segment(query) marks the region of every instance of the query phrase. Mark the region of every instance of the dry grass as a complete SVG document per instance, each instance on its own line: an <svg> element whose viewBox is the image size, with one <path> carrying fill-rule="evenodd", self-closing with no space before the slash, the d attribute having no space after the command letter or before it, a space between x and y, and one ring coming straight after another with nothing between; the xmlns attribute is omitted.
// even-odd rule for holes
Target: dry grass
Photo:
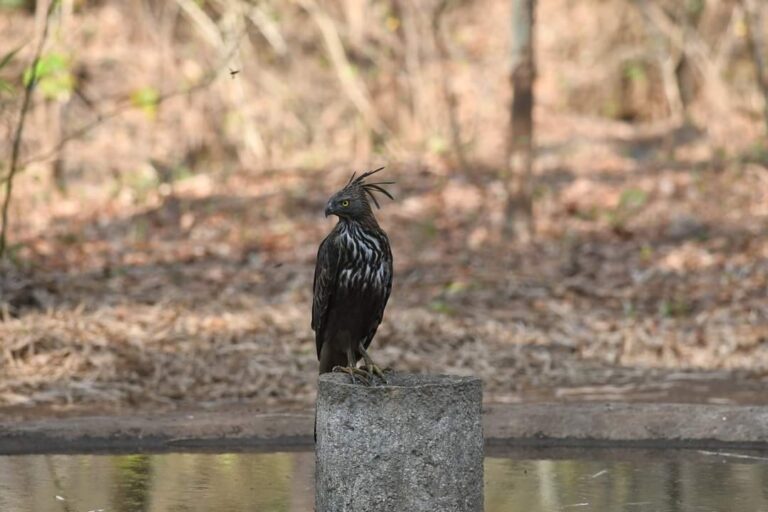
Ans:
<svg viewBox="0 0 768 512"><path fill-rule="evenodd" d="M699 135L675 146L678 158L666 158L662 136L657 140L626 125L544 115L540 124L557 126L545 140L538 175L538 241L523 247L495 236L503 200L495 173L479 168L467 174L413 165L391 165L387 172L397 180L397 202L387 204L379 216L392 237L396 259L396 280L392 300L374 347L380 362L403 371L475 373L484 378L489 401L510 401L554 387L566 398L569 388L629 390L640 381L683 370L733 370L757 387L768 368L768 206L768 184L763 166L740 159L695 159L714 143ZM331 224L320 216L325 199L346 177L347 169L329 171L285 170L268 173L238 172L224 176L196 175L149 191L141 204L118 195L71 206L73 199L57 198L47 210L31 212L24 230L16 231L23 267L3 274L4 321L0 325L3 343L0 400L5 404L75 404L165 406L247 400L263 404L308 403L313 399L316 367L314 341L308 321L315 247Z"/></svg>

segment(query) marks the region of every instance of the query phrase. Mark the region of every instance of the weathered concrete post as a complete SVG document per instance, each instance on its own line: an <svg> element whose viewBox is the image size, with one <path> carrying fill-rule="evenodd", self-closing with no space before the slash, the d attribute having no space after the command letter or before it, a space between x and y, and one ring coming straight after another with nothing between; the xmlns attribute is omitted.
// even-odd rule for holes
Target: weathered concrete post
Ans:
<svg viewBox="0 0 768 512"><path fill-rule="evenodd" d="M388 384L371 386L352 385L347 374L322 374L319 379L316 425L316 512L481 512L483 508L483 440L481 422L482 385L479 379L471 377L396 374L388 376Z"/></svg>

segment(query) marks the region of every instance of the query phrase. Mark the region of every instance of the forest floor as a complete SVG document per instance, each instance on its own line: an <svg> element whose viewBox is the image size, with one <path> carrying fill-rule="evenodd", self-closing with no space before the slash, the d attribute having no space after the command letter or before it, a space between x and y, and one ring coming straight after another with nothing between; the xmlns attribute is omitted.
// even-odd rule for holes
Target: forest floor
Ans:
<svg viewBox="0 0 768 512"><path fill-rule="evenodd" d="M527 244L498 236L504 194L495 169L479 166L464 170L438 163L388 163L386 177L394 179L395 202L386 202L377 214L392 241L396 263L393 295L373 347L376 361L399 371L475 374L484 379L487 402L510 403L531 400L669 400L711 402L767 401L768 379L768 183L764 150L713 150L713 142L695 127L640 129L629 124L541 115L536 190L537 237ZM352 169L330 169L283 169L267 172L217 171L179 176L167 182L108 184L83 180L64 192L41 191L32 175L20 179L16 205L45 196L44 208L27 208L11 234L16 263L0 273L0 411L38 406L51 411L161 409L245 402L267 407L305 407L314 401L317 369L314 338L309 321L315 249L333 222L321 215L327 197L345 182Z"/></svg>

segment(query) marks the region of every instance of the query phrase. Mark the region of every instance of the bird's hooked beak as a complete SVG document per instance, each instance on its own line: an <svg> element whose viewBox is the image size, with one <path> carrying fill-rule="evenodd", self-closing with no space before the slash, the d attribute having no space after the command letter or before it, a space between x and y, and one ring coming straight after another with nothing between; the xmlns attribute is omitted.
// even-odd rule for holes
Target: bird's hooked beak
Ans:
<svg viewBox="0 0 768 512"><path fill-rule="evenodd" d="M329 202L326 206L325 211L324 213L326 218L333 213L333 211L331 203Z"/></svg>

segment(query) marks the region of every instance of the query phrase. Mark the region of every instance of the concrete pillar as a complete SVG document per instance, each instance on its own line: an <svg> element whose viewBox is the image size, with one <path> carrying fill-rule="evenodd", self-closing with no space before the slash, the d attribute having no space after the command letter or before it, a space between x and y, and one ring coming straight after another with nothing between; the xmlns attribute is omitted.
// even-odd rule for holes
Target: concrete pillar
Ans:
<svg viewBox="0 0 768 512"><path fill-rule="evenodd" d="M390 374L387 385L378 384L370 387L351 383L345 374L322 374L319 379L316 426L316 512L483 512L483 440L481 422L482 385L478 377Z"/></svg>

